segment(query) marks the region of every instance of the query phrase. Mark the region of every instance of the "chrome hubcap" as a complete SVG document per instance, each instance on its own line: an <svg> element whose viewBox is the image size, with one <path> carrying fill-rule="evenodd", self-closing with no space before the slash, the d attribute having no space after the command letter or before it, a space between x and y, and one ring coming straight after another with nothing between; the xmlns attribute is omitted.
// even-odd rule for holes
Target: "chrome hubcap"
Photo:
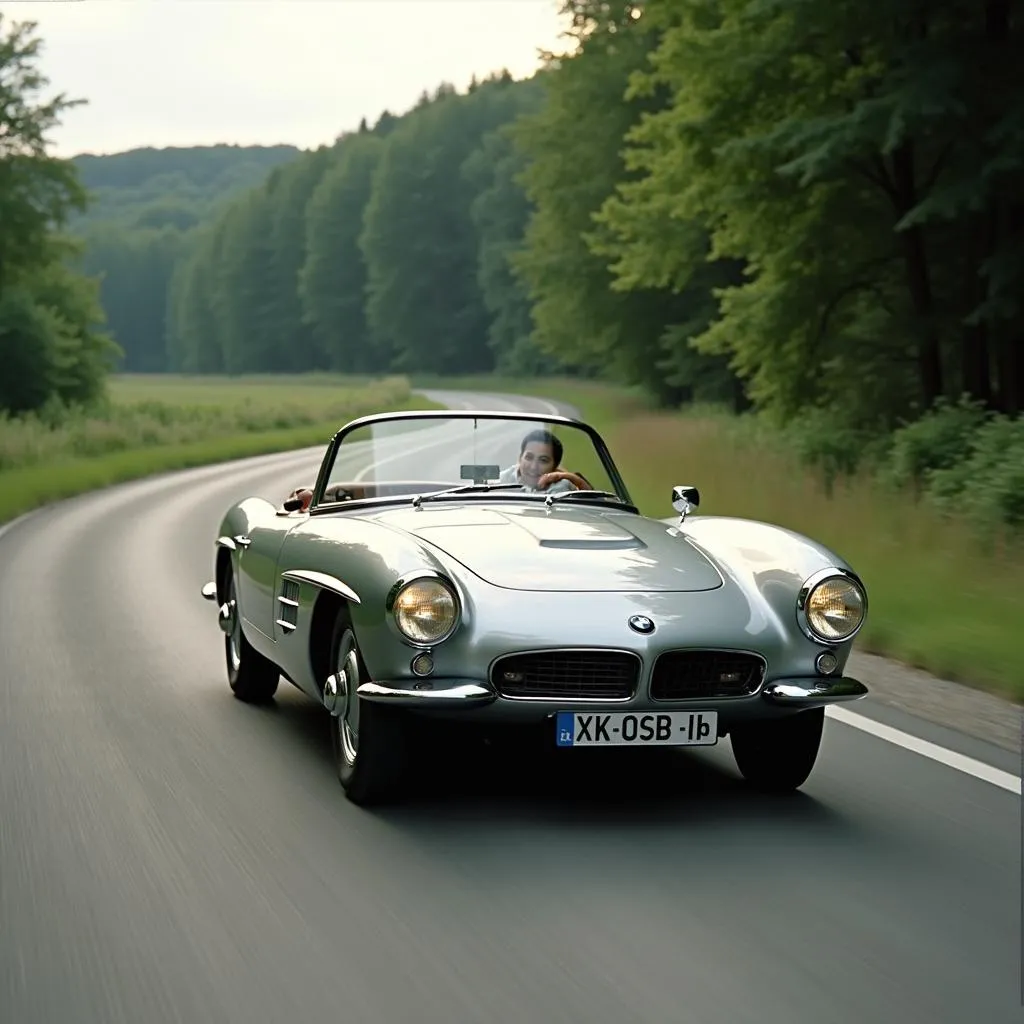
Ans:
<svg viewBox="0 0 1024 1024"><path fill-rule="evenodd" d="M237 671L240 666L240 636L241 630L236 601L234 584L233 579L229 584L226 602L219 609L219 625L226 635L226 642L228 657L232 670Z"/></svg>
<svg viewBox="0 0 1024 1024"><path fill-rule="evenodd" d="M360 682L358 664L358 657L354 640L351 634L346 634L338 653L338 661L332 682L334 691L332 713L335 717L340 742L345 759L350 763L354 763L358 752L359 702L356 690Z"/></svg>

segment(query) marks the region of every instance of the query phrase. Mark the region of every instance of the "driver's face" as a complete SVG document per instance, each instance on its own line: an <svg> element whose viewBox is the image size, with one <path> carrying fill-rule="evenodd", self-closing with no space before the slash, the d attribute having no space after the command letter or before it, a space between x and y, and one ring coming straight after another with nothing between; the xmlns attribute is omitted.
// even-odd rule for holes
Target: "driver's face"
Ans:
<svg viewBox="0 0 1024 1024"><path fill-rule="evenodd" d="M523 483L536 488L539 478L543 475L555 469L552 445L541 442L529 442L520 456L518 464Z"/></svg>

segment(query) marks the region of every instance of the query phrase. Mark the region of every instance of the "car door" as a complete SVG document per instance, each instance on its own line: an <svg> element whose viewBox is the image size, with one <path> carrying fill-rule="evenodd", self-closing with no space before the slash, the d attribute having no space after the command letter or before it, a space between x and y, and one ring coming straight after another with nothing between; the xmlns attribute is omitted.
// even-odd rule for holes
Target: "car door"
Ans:
<svg viewBox="0 0 1024 1024"><path fill-rule="evenodd" d="M276 633L274 623L277 616L277 564L282 544L288 532L309 517L292 513L280 514L252 526L246 538L239 542L240 591L242 614L247 623L273 641Z"/></svg>

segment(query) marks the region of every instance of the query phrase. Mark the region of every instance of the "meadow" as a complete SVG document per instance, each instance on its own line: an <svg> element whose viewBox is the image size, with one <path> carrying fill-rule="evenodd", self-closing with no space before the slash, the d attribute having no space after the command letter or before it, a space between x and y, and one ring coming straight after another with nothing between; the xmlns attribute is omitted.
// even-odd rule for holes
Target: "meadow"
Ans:
<svg viewBox="0 0 1024 1024"><path fill-rule="evenodd" d="M437 407L415 390L436 387L529 394L570 403L603 433L640 511L659 518L671 517L670 490L678 482L701 488L700 514L738 515L776 523L822 540L855 566L869 586L870 610L858 647L1024 702L1024 653L1015 636L1024 616L1024 541L1019 534L980 532L963 517L922 504L915 495L891 490L866 473L829 480L807 466L783 437L760 423L707 407L669 413L656 411L636 392L597 383L557 380L389 378L383 379L312 375L300 377L207 378L131 376L113 378L106 407L86 416L0 420L0 523L55 499L154 473L321 444L346 420L378 410Z"/></svg>
<svg viewBox="0 0 1024 1024"><path fill-rule="evenodd" d="M51 501L152 474L240 458L325 444L336 429L352 418L382 409L427 408L433 405L414 393L403 376L381 379L319 375L304 377L244 377L231 379L125 375L112 379L104 406L72 416L54 408L24 419L0 419L0 524Z"/></svg>

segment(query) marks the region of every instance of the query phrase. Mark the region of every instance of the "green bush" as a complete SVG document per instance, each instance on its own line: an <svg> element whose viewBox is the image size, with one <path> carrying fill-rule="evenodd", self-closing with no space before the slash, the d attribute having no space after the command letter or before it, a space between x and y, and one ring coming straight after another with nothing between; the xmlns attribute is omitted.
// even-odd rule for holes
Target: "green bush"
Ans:
<svg viewBox="0 0 1024 1024"><path fill-rule="evenodd" d="M1024 526L1024 417L991 416L968 438L969 448L965 458L953 465L929 472L926 493L930 503L974 517L982 528L1006 526L1017 528Z"/></svg>
<svg viewBox="0 0 1024 1024"><path fill-rule="evenodd" d="M819 471L828 494L838 480L856 475L865 465L876 465L885 455L886 440L877 431L850 421L841 414L825 409L815 409L809 411L778 432L779 437L794 451L802 464Z"/></svg>
<svg viewBox="0 0 1024 1024"><path fill-rule="evenodd" d="M1024 527L1024 418L1012 418L986 411L982 405L963 398L957 404L941 400L928 414L896 431L891 437L886 455L876 475L881 483L892 489L910 491L947 516L965 517L983 533Z"/></svg>
<svg viewBox="0 0 1024 1024"><path fill-rule="evenodd" d="M985 424L987 415L982 405L963 398L955 405L943 399L930 411L921 418L902 427L893 434L886 463L881 475L884 482L899 487L911 487L917 491L926 490L932 473L953 470L970 456L975 433Z"/></svg>

